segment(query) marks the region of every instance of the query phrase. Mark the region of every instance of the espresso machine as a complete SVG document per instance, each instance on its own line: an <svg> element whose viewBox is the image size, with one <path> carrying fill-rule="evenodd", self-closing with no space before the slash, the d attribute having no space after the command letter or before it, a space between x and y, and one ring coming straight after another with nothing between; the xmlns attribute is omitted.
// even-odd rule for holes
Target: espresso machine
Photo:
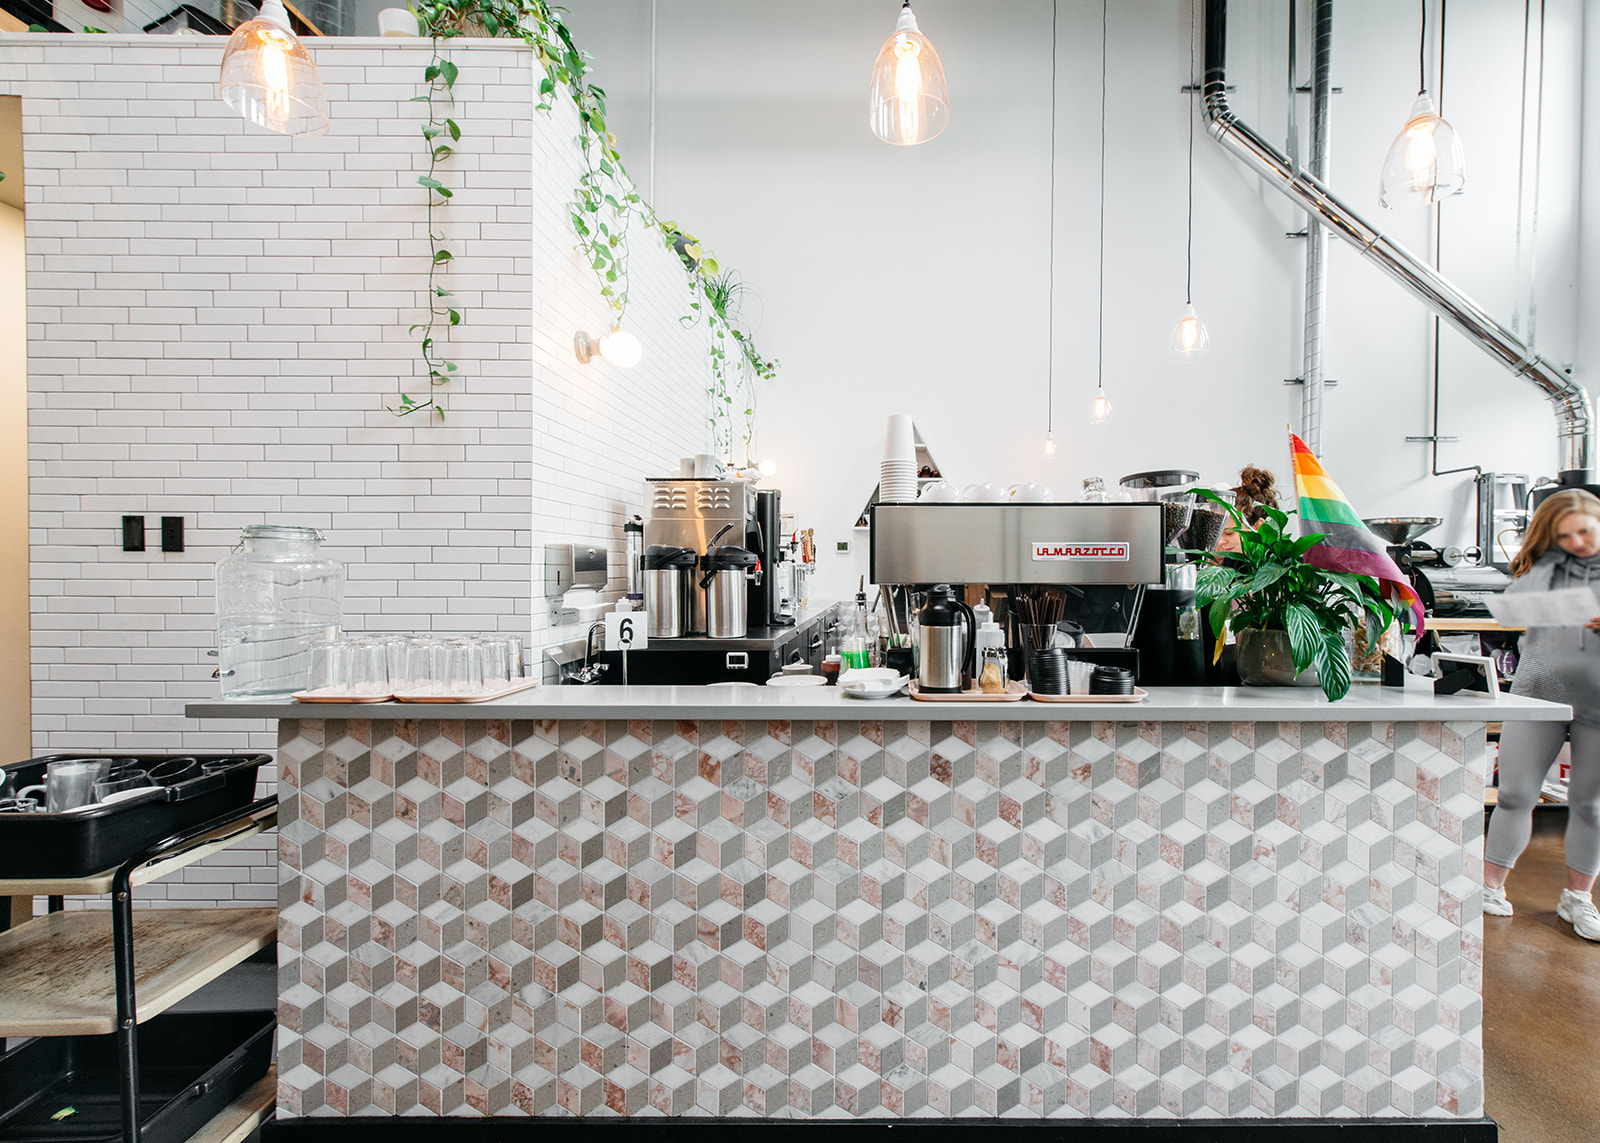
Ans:
<svg viewBox="0 0 1600 1143"><path fill-rule="evenodd" d="M907 621L915 599L945 597L953 588L958 596L1012 607L1017 596L1041 588L1063 588L1079 606L1116 620L1117 626L1095 624L1096 632L1131 628L1148 585L1162 585L1163 508L1155 503L878 503L871 508L870 579L907 603ZM964 646L958 656L952 646L949 660L957 672L972 661ZM1083 654L1133 657L1131 651L1103 649ZM1021 656L1013 642L1017 669L1010 677L1020 678Z"/></svg>

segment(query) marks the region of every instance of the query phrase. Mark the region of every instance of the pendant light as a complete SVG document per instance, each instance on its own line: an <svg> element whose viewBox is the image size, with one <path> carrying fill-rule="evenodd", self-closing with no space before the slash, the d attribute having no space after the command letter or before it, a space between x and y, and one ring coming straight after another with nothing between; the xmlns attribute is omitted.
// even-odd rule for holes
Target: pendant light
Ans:
<svg viewBox="0 0 1600 1143"><path fill-rule="evenodd" d="M1099 300L1097 326L1097 391L1091 407L1091 423L1104 424L1110 419L1112 407L1104 388L1103 355L1104 332L1105 254L1105 224L1106 101L1107 85L1106 63L1107 17L1107 0L1102 0L1101 100L1100 109L1099 225Z"/></svg>
<svg viewBox="0 0 1600 1143"><path fill-rule="evenodd" d="M937 54L928 40L919 30L909 0L905 0L895 30L880 50L874 69L869 100L869 126L878 139L897 145L915 145L932 139L944 131L949 119L948 96L944 74Z"/></svg>
<svg viewBox="0 0 1600 1143"><path fill-rule="evenodd" d="M1193 179L1194 106L1193 96L1198 87L1193 78L1194 74L1197 0L1191 0L1190 95L1187 175L1186 299L1186 308L1172 332L1169 347L1169 358L1176 363L1190 363L1206 353L1210 346L1208 332L1196 312L1192 300Z"/></svg>
<svg viewBox="0 0 1600 1143"><path fill-rule="evenodd" d="M1047 432L1043 447L1043 455L1046 460L1054 459L1058 450L1053 434L1053 369L1054 359L1053 342L1055 314L1053 301L1054 291L1054 241L1056 144L1056 119L1057 35L1056 30L1059 0L1051 0L1052 6L1051 36L1051 112L1050 181L1048 235L1048 295L1047 372Z"/></svg>
<svg viewBox="0 0 1600 1143"><path fill-rule="evenodd" d="M220 96L227 105L250 123L287 135L319 135L329 130L328 105L317 67L290 28L289 18L281 0L265 0L257 16L234 29L225 49L220 72Z"/></svg>
<svg viewBox="0 0 1600 1143"><path fill-rule="evenodd" d="M1461 142L1453 127L1439 115L1426 88L1425 65L1427 44L1426 27L1426 0L1422 0L1422 30L1419 48L1419 92L1406 123L1388 150L1381 175L1380 200L1386 208L1430 206L1464 190L1464 156Z"/></svg>

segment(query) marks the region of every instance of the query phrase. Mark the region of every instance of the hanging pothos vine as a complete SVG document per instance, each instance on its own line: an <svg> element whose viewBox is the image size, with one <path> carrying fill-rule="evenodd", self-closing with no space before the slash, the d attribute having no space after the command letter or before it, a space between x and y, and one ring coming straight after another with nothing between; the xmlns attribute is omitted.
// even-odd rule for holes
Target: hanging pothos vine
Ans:
<svg viewBox="0 0 1600 1143"><path fill-rule="evenodd" d="M774 378L779 362L762 357L740 319L745 286L734 271L722 271L711 252L674 222L660 220L629 178L606 122L605 91L586 81L588 56L579 50L556 10L542 0L426 0L414 8L422 33L432 38L435 53L424 73L425 92L413 98L428 104L429 120L422 130L429 171L417 180L427 196L430 247L428 320L413 326L429 386L422 400L403 392L393 412L401 416L432 409L443 420L445 387L458 368L443 355L442 339L463 320L462 312L437 277L455 258L434 223L453 195L440 178L440 163L450 156L463 131L452 114L457 70L447 55L449 40L460 36L519 37L535 52L546 73L539 86L539 110L550 111L557 91L565 91L578 112L584 169L575 186L568 214L579 246L619 324L629 303L629 224L636 221L656 232L677 253L686 270L691 291L690 312L681 319L687 327L704 318L710 333L709 419L715 448L723 457L733 455L736 416L743 419L741 438L748 462L752 442L756 381Z"/></svg>

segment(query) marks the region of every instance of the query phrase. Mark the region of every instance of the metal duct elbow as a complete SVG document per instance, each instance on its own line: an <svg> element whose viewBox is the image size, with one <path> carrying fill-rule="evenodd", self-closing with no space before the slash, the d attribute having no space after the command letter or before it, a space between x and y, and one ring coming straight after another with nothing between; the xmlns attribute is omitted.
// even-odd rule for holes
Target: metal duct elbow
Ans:
<svg viewBox="0 0 1600 1143"><path fill-rule="evenodd" d="M1230 109L1225 92L1227 0L1205 0L1205 50L1202 98L1208 134L1281 193L1315 215L1330 232L1351 245L1511 371L1538 386L1554 406L1558 427L1558 453L1561 484L1581 485L1593 482L1594 428L1593 408L1587 391L1564 372L1533 353L1526 344L1483 311L1469 296L1398 244L1389 239L1338 198L1324 183L1307 171L1296 172L1288 158L1237 117Z"/></svg>

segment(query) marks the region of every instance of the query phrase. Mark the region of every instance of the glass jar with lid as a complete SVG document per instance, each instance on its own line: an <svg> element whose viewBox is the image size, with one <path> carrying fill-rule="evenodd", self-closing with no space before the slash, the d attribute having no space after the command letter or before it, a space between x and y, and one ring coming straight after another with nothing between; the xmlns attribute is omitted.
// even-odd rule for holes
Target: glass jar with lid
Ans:
<svg viewBox="0 0 1600 1143"><path fill-rule="evenodd" d="M238 545L216 567L216 600L219 668L222 696L229 699L284 697L307 686L311 642L338 633L342 622L343 565L319 552L324 534L311 527L260 524L243 527Z"/></svg>

